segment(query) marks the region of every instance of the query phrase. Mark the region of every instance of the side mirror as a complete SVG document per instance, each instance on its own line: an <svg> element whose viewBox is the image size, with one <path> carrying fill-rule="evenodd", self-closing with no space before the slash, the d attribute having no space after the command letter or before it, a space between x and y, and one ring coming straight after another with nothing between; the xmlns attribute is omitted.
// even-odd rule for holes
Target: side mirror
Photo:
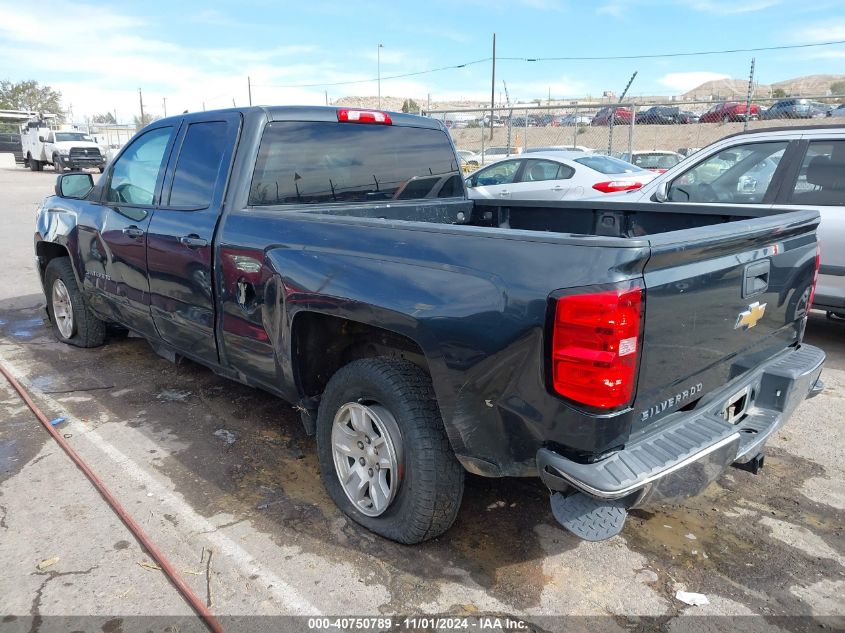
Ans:
<svg viewBox="0 0 845 633"><path fill-rule="evenodd" d="M658 202L667 202L669 198L668 197L669 185L668 181L662 181L658 186L654 194L654 200Z"/></svg>
<svg viewBox="0 0 845 633"><path fill-rule="evenodd" d="M43 136L38 136L39 142L43 142L41 143L47 142L46 138Z"/></svg>
<svg viewBox="0 0 845 633"><path fill-rule="evenodd" d="M82 199L90 192L93 187L93 179L91 174L87 173L65 173L58 176L56 180L55 189L56 195L63 198Z"/></svg>

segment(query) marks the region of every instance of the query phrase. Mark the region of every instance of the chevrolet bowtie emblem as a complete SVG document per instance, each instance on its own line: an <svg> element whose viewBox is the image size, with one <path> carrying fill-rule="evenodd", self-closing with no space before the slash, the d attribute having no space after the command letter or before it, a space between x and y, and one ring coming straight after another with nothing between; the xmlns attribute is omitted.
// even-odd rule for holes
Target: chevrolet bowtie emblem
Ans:
<svg viewBox="0 0 845 633"><path fill-rule="evenodd" d="M754 327L763 316L764 315L767 304L761 304L758 302L754 302L748 306L747 310L740 312L735 325L735 329L741 329L745 330Z"/></svg>

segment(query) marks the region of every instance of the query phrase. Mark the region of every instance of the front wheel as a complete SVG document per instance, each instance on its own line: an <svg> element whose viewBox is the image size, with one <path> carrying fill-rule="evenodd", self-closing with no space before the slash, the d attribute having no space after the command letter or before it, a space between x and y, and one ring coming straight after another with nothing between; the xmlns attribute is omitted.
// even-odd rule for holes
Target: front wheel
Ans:
<svg viewBox="0 0 845 633"><path fill-rule="evenodd" d="M455 520L462 498L464 482L463 469L452 452L439 411L429 376L421 368L407 360L373 358L355 361L339 370L330 380L321 399L317 422L317 446L322 479L332 499L347 516L375 533L397 542L412 544L436 537L446 531Z"/></svg>
<svg viewBox="0 0 845 633"><path fill-rule="evenodd" d="M62 342L81 347L96 347L104 343L107 325L93 314L79 288L69 258L61 257L50 261L45 271L45 286L49 315L56 338Z"/></svg>
<svg viewBox="0 0 845 633"><path fill-rule="evenodd" d="M64 166L61 157L57 155L53 157L53 164L54 168L57 173L62 173L64 170Z"/></svg>

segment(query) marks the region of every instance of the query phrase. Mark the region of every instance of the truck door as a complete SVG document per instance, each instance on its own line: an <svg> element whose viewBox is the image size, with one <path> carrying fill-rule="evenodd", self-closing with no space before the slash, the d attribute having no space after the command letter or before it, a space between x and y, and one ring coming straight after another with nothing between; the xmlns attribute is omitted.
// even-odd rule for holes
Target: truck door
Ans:
<svg viewBox="0 0 845 633"><path fill-rule="evenodd" d="M240 126L240 114L220 114L206 115L201 113L186 118L176 142L175 158L170 161L160 207L150 223L147 247L147 256L152 318L161 338L190 357L217 364L218 358L215 331L215 312L213 270L213 240L224 197L229 168Z"/></svg>
<svg viewBox="0 0 845 633"><path fill-rule="evenodd" d="M164 168L175 135L173 125L164 125L149 130L138 137L124 150L111 167L103 193L97 231L100 240L91 242L82 254L87 276L92 276L101 268L103 273L96 279L85 280L96 285L99 293L111 307L117 320L143 334L154 335L155 331L150 315L146 255L147 230L159 196L164 178Z"/></svg>

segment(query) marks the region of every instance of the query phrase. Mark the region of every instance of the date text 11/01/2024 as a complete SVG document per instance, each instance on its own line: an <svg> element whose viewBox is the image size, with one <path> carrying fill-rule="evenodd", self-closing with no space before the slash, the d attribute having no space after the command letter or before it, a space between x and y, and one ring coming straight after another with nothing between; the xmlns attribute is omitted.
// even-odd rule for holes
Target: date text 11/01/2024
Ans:
<svg viewBox="0 0 845 633"><path fill-rule="evenodd" d="M448 617L421 616L417 617L368 617L308 618L308 630L315 630L348 629L383 631L396 629L413 631L418 630L467 630L471 629L486 630L527 630L527 623L523 620L507 617Z"/></svg>

